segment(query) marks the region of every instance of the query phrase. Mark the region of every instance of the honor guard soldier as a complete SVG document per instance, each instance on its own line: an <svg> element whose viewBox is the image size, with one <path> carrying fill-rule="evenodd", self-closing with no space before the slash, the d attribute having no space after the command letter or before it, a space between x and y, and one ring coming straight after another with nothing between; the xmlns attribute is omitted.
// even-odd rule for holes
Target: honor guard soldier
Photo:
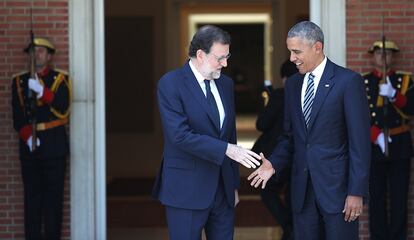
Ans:
<svg viewBox="0 0 414 240"><path fill-rule="evenodd" d="M409 121L414 111L414 91L411 73L393 69L394 54L400 51L393 41L385 41L385 52L383 41L375 41L368 51L372 56L374 68L371 72L362 74L365 82L366 91L369 103L371 118L371 131L372 153L370 180L369 221L371 239L407 239L407 203L410 169L410 159L412 155L412 144ZM386 209L389 195L389 210ZM384 132L389 135L385 137Z"/></svg>
<svg viewBox="0 0 414 240"><path fill-rule="evenodd" d="M34 59L34 78L28 71L13 75L12 87L13 124L20 137L19 150L24 190L24 211L25 239L60 239L61 234L64 182L66 159L69 150L65 126L68 122L71 97L71 84L66 72L52 68L50 64L56 50L50 41L44 38L34 38L33 43L23 50L27 53L31 52Z"/></svg>

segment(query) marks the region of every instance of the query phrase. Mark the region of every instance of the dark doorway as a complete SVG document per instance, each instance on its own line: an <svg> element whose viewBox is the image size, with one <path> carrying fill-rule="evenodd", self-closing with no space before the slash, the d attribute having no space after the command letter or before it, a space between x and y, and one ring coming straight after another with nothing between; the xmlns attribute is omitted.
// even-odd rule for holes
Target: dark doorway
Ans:
<svg viewBox="0 0 414 240"><path fill-rule="evenodd" d="M223 73L229 76L234 80L235 86L235 90L236 112L239 114L256 114L262 105L261 96L260 96L262 89L264 78L264 24L248 24L244 23L236 24L230 23L232 24L214 24L229 33L231 37L231 45L230 50L231 54L230 62L226 68L224 68ZM198 27L205 25L206 24L199 24Z"/></svg>
<svg viewBox="0 0 414 240"><path fill-rule="evenodd" d="M106 102L106 120L108 132L124 132L147 133L153 131L154 127L153 101L154 83L154 69L153 60L154 56L153 45L154 41L153 36L153 18L144 16L129 17L125 16L117 17L106 17L105 21L106 43L105 49L106 71L106 96L109 101Z"/></svg>

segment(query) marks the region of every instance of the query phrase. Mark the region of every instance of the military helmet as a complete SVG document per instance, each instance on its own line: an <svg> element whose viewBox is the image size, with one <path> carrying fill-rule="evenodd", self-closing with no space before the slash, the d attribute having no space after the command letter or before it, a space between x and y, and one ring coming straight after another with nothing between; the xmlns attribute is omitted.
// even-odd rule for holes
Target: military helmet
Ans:
<svg viewBox="0 0 414 240"><path fill-rule="evenodd" d="M56 50L54 46L48 39L44 38L41 38L38 37L34 38L34 45L37 46L41 46L46 47L51 54L53 54L57 51ZM24 52L28 53L30 49L31 45L31 43L29 43L27 47L24 50Z"/></svg>
<svg viewBox="0 0 414 240"><path fill-rule="evenodd" d="M392 41L387 40L386 42L385 40L385 49L392 50L394 52L399 52L399 49L397 45ZM372 53L377 49L383 49L383 42L381 41L375 41L370 47L368 50L368 53Z"/></svg>

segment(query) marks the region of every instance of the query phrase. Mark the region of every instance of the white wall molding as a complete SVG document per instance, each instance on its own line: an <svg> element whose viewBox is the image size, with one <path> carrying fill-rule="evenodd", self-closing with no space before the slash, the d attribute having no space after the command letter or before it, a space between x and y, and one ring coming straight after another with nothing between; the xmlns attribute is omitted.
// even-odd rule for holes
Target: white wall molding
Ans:
<svg viewBox="0 0 414 240"><path fill-rule="evenodd" d="M104 98L105 90L104 65L104 4L103 0L86 1L82 0L69 0L69 49L70 73L73 80L73 99L70 126L70 145L71 149L70 162L70 175L71 187L70 191L71 223L71 239L93 239L106 240L106 207L105 176L105 102Z"/></svg>
<svg viewBox="0 0 414 240"><path fill-rule="evenodd" d="M329 59L342 66L346 66L346 4L345 0L310 0L310 20L316 23L323 29L325 36L325 44L324 48L325 52Z"/></svg>

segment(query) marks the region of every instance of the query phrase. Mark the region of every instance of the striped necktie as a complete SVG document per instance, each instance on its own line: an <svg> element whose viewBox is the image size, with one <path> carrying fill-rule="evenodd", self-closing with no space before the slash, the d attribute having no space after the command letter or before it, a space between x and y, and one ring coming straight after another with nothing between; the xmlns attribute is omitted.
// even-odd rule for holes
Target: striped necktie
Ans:
<svg viewBox="0 0 414 240"><path fill-rule="evenodd" d="M308 77L307 86L304 97L303 108L303 112L306 125L307 129L309 126L309 122L311 114L312 107L314 100L314 77L315 77L311 72Z"/></svg>
<svg viewBox="0 0 414 240"><path fill-rule="evenodd" d="M209 104L212 111L214 117L214 121L220 129L220 117L219 112L216 101L213 94L212 94L210 86L210 80L204 80L206 89L206 96L208 104Z"/></svg>

